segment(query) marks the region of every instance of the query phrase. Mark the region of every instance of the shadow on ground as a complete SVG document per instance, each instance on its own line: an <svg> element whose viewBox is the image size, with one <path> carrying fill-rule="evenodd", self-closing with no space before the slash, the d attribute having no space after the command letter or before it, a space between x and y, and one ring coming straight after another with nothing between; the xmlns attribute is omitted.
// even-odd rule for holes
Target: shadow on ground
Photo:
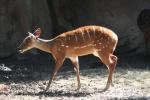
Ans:
<svg viewBox="0 0 150 100"><path fill-rule="evenodd" d="M51 91L45 93L41 92L37 93L30 92L24 93L18 93L14 95L23 95L27 96L25 95L36 96L45 96L54 97L56 96L61 97L65 97L63 96L68 97L72 97L70 96L79 97L83 97L93 94L91 93L87 93L83 92L85 93L81 92L65 92L62 90L60 90L58 91L53 92Z"/></svg>

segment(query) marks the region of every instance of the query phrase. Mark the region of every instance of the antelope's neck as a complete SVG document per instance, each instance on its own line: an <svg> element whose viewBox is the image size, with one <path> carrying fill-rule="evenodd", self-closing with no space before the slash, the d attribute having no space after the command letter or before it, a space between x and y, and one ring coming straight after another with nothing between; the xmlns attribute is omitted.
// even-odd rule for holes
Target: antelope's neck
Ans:
<svg viewBox="0 0 150 100"><path fill-rule="evenodd" d="M39 49L46 52L51 53L52 47L52 42L54 41L50 40L47 40L38 38L36 42L35 43L35 48Z"/></svg>

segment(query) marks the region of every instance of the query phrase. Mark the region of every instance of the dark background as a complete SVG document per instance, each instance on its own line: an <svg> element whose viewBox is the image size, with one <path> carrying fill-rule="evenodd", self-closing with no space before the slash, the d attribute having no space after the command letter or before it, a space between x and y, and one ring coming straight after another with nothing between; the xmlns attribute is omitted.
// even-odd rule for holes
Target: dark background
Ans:
<svg viewBox="0 0 150 100"><path fill-rule="evenodd" d="M150 27L150 0L117 0L113 1L107 0L1 0L0 3L0 61L14 61L19 60L30 59L31 60L30 56L41 55L47 55L40 51L36 50L32 50L28 52L23 55L19 54L17 48L22 41L25 37L28 31L33 32L37 27L41 27L43 32L41 38L49 39L54 37L62 33L76 28L81 26L94 24L95 25L99 25L107 27L113 30L117 34L119 38L119 42L115 53L119 56L125 57L130 56L147 55L147 58L150 53L150 37L149 33ZM41 59L47 59L46 57Z"/></svg>

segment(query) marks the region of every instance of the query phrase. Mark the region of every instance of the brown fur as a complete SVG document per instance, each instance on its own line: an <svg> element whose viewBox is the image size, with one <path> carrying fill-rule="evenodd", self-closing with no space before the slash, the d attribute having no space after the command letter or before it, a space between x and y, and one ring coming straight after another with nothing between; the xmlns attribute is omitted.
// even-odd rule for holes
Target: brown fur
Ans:
<svg viewBox="0 0 150 100"><path fill-rule="evenodd" d="M45 40L43 39L37 38L39 35L40 29L36 30L33 34L37 35L34 33L38 32L38 36L35 36L31 34L26 38L20 47L21 50L28 46L32 44L32 46L28 47L25 51L32 48L37 48L46 52L52 53L52 54L56 61L56 65L54 70L52 74L47 87L46 90L47 91L53 79L57 73L63 63L65 59L65 58L69 58L72 62L75 70L77 74L78 88L79 90L80 86L80 78L79 71L78 56L89 55L87 54L92 54L97 57L101 59L104 64L108 67L109 73L107 84L104 90L104 91L108 89L111 84L112 86L112 78L113 72L115 68L117 62L117 58L113 53L116 47L118 40L118 38L116 34L112 31L111 30L104 27L98 26L85 26L74 30L66 32L58 36L53 39L49 40ZM29 41L30 39L30 43L28 43Z"/></svg>

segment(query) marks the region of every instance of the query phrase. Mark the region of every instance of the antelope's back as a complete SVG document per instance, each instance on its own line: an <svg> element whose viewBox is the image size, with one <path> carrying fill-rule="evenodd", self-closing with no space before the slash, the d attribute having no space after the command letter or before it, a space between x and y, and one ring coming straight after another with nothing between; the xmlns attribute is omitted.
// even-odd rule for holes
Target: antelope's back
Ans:
<svg viewBox="0 0 150 100"><path fill-rule="evenodd" d="M63 42L63 44L69 47L77 47L84 46L90 44L95 41L101 38L110 37L108 38L112 39L112 41L117 39L114 38L117 38L116 34L114 32L107 28L99 26L84 26L79 28L78 28L74 30L66 32L62 34L57 37L58 38Z"/></svg>

